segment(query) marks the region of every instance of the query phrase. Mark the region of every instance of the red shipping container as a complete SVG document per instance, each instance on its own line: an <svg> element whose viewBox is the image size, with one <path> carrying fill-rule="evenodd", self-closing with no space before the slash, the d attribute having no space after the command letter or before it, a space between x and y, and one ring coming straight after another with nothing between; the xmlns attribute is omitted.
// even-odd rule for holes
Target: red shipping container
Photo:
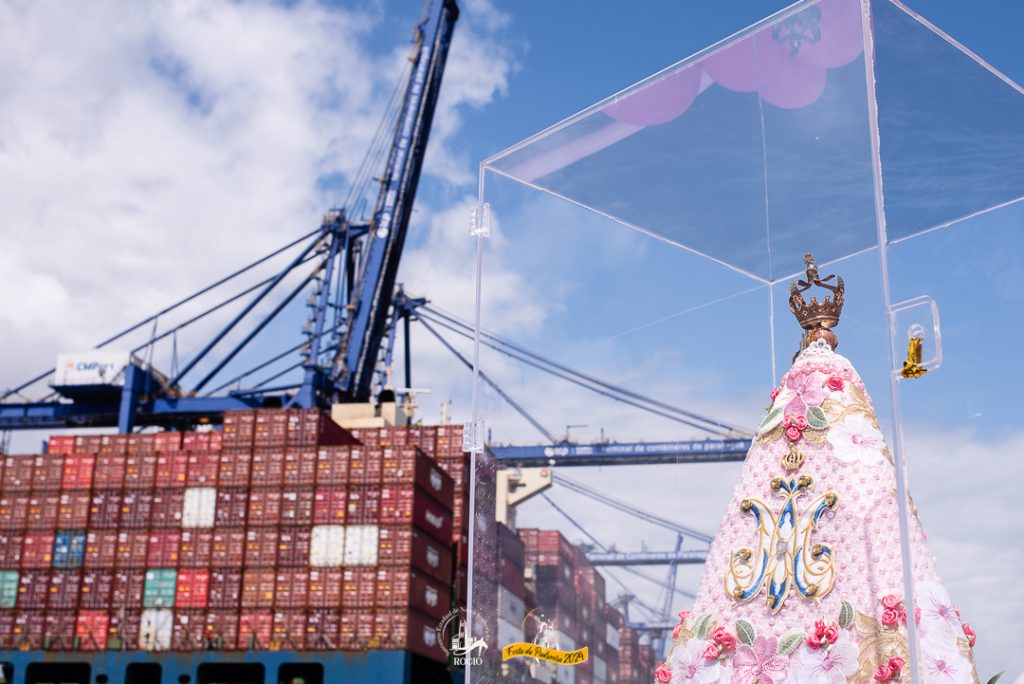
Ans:
<svg viewBox="0 0 1024 684"><path fill-rule="evenodd" d="M409 565L417 568L444 583L450 584L452 580L453 554L451 548L422 531L410 526L380 526L378 536L378 565Z"/></svg>
<svg viewBox="0 0 1024 684"><path fill-rule="evenodd" d="M211 610L206 613L206 620L205 637L207 646L216 650L235 650L238 645L238 633L239 615L237 610Z"/></svg>
<svg viewBox="0 0 1024 684"><path fill-rule="evenodd" d="M13 532L4 532L0 534L0 567L7 569L17 569L21 567L21 560L24 541L24 534Z"/></svg>
<svg viewBox="0 0 1024 684"><path fill-rule="evenodd" d="M281 491L276 488L251 489L249 496L248 518L251 526L275 526L279 524L281 512Z"/></svg>
<svg viewBox="0 0 1024 684"><path fill-rule="evenodd" d="M181 450L182 442L182 433L170 431L156 433L154 439L154 450L158 452L176 452Z"/></svg>
<svg viewBox="0 0 1024 684"><path fill-rule="evenodd" d="M309 572L308 603L311 606L327 608L337 608L341 606L342 596L343 570L339 568L311 568Z"/></svg>
<svg viewBox="0 0 1024 684"><path fill-rule="evenodd" d="M507 589L514 595L522 599L525 599L526 590L524 572L523 568L517 565L509 559L502 555L499 555L498 580L500 585Z"/></svg>
<svg viewBox="0 0 1024 684"><path fill-rule="evenodd" d="M25 535L24 539L21 563L23 568L29 569L40 568L50 568L52 564L52 556L54 544L54 532L30 532Z"/></svg>
<svg viewBox="0 0 1024 684"><path fill-rule="evenodd" d="M116 530L89 530L86 535L86 542L83 565L87 568L114 568L117 550L118 534Z"/></svg>
<svg viewBox="0 0 1024 684"><path fill-rule="evenodd" d="M145 580L145 570L123 570L115 572L113 587L111 594L111 603L112 607L137 609L141 609Z"/></svg>
<svg viewBox="0 0 1024 684"><path fill-rule="evenodd" d="M141 623L141 610L130 610L111 611L108 632L108 649L117 650L122 648L135 649L139 643L139 638Z"/></svg>
<svg viewBox="0 0 1024 684"><path fill-rule="evenodd" d="M415 525L430 534L436 539L448 543L453 537L452 516L450 512L444 509L442 505L431 497L422 495L414 497L412 520Z"/></svg>
<svg viewBox="0 0 1024 684"><path fill-rule="evenodd" d="M289 445L303 445L307 446L328 445L345 445L354 443L355 439L351 433L340 426L332 420L328 412L315 408L290 411L288 418L289 428L287 438Z"/></svg>
<svg viewBox="0 0 1024 684"><path fill-rule="evenodd" d="M77 608L82 574L80 570L56 570L52 572L47 607L52 610L57 609L63 610Z"/></svg>
<svg viewBox="0 0 1024 684"><path fill-rule="evenodd" d="M349 486L348 491L345 519L347 524L377 524L380 520L381 496L381 488L377 486L361 486Z"/></svg>
<svg viewBox="0 0 1024 684"><path fill-rule="evenodd" d="M250 484L255 487L271 486L275 487L283 485L284 453L283 447L267 448L257 447L253 452L251 469Z"/></svg>
<svg viewBox="0 0 1024 684"><path fill-rule="evenodd" d="M36 456L33 461L32 491L47 491L60 490L63 478L65 457L60 455ZM75 458L69 456L69 460Z"/></svg>
<svg viewBox="0 0 1024 684"><path fill-rule="evenodd" d="M275 610L271 645L272 649L300 650L304 646L307 623L305 610Z"/></svg>
<svg viewBox="0 0 1024 684"><path fill-rule="evenodd" d="M148 489L154 487L157 462L157 455L151 451L135 453L130 452L125 461L124 488L129 489Z"/></svg>
<svg viewBox="0 0 1024 684"><path fill-rule="evenodd" d="M382 482L388 483L393 482L412 482L416 461L416 448L411 446L403 447L389 447L382 449Z"/></svg>
<svg viewBox="0 0 1024 684"><path fill-rule="evenodd" d="M369 608L374 605L376 590L376 568L368 567L366 568L344 568L342 586L342 605L346 608Z"/></svg>
<svg viewBox="0 0 1024 684"><path fill-rule="evenodd" d="M211 564L215 566L226 566L241 567L245 556L245 529L215 529L213 533L211 553Z"/></svg>
<svg viewBox="0 0 1024 684"><path fill-rule="evenodd" d="M149 534L144 530L118 532L116 550L116 567L121 568L144 568L147 564L147 555L149 544Z"/></svg>
<svg viewBox="0 0 1024 684"><path fill-rule="evenodd" d="M242 586L242 596L241 605L246 608L268 608L273 606L276 578L274 569L249 569L243 571Z"/></svg>
<svg viewBox="0 0 1024 684"><path fill-rule="evenodd" d="M181 528L184 500L184 489L165 489L155 491L153 495L153 502L150 525L154 528Z"/></svg>
<svg viewBox="0 0 1024 684"><path fill-rule="evenodd" d="M122 492L115 490L95 490L92 494L89 513L90 527L98 529L116 529L119 523L122 499Z"/></svg>
<svg viewBox="0 0 1024 684"><path fill-rule="evenodd" d="M209 567L211 560L214 534L212 530L196 530L189 529L181 531L180 566L194 568ZM241 562L241 554L237 559Z"/></svg>
<svg viewBox="0 0 1024 684"><path fill-rule="evenodd" d="M181 538L181 531L167 529L165 530L152 530L149 534L147 567L154 568L172 568L178 565Z"/></svg>
<svg viewBox="0 0 1024 684"><path fill-rule="evenodd" d="M14 642L14 631L17 611L13 610L0 610L0 650L12 650L18 647Z"/></svg>
<svg viewBox="0 0 1024 684"><path fill-rule="evenodd" d="M372 609L362 609L360 610L342 611L339 635L339 648L346 650L366 650L374 636L374 613Z"/></svg>
<svg viewBox="0 0 1024 684"><path fill-rule="evenodd" d="M105 610L79 610L75 630L75 636L78 642L78 647L82 650L105 650L107 645L107 633L109 625L109 613Z"/></svg>
<svg viewBox="0 0 1024 684"><path fill-rule="evenodd" d="M220 527L229 527L244 526L246 522L249 494L248 490L241 488L228 488L222 487L217 490L215 514L215 526Z"/></svg>
<svg viewBox="0 0 1024 684"><path fill-rule="evenodd" d="M10 456L5 459L3 474L3 492L10 492L21 491L26 492L31 489L34 467L34 458L30 456Z"/></svg>
<svg viewBox="0 0 1024 684"><path fill-rule="evenodd" d="M407 606L440 619L449 612L451 599L450 583L446 584L407 566L382 566L377 569L377 580L375 605L379 607L400 607Z"/></svg>
<svg viewBox="0 0 1024 684"><path fill-rule="evenodd" d="M447 657L437 640L437 620L418 611L402 608L400 609L378 609L374 615L374 638L381 649L395 649L406 650L437 662L446 662Z"/></svg>
<svg viewBox="0 0 1024 684"><path fill-rule="evenodd" d="M57 511L57 526L67 529L80 529L86 526L89 520L89 505L91 500L88 491L71 491L71 493L60 495L59 504Z"/></svg>
<svg viewBox="0 0 1024 684"><path fill-rule="evenodd" d="M172 626L171 649L179 651L201 650L205 648L206 614L205 609L190 609L180 610L176 604L173 616Z"/></svg>
<svg viewBox="0 0 1024 684"><path fill-rule="evenodd" d="M293 569L279 568L276 575L274 604L276 608L301 608L307 605L309 574L308 569Z"/></svg>
<svg viewBox="0 0 1024 684"><path fill-rule="evenodd" d="M207 604L210 582L210 572L206 569L189 569L183 568L178 570L174 608L205 608Z"/></svg>
<svg viewBox="0 0 1024 684"><path fill-rule="evenodd" d="M16 530L24 529L26 525L28 513L28 508L30 496L27 492L13 492L5 493L0 499L0 525L3 529Z"/></svg>
<svg viewBox="0 0 1024 684"><path fill-rule="evenodd" d="M265 409L256 411L254 438L255 447L278 446L283 447L287 440L288 417L289 409Z"/></svg>
<svg viewBox="0 0 1024 684"><path fill-rule="evenodd" d="M155 486L159 488L185 487L188 465L188 455L183 452L174 452L161 452L157 454L157 460L155 480Z"/></svg>
<svg viewBox="0 0 1024 684"><path fill-rule="evenodd" d="M346 446L329 446L327 447L320 447L317 451L316 482L319 485L335 486L348 484L348 470L350 447Z"/></svg>
<svg viewBox="0 0 1024 684"><path fill-rule="evenodd" d="M220 461L220 454L216 452L206 452L190 453L188 457L188 467L186 480L187 486L216 486Z"/></svg>
<svg viewBox="0 0 1024 684"><path fill-rule="evenodd" d="M74 454L94 454L98 452L102 444L102 436L98 435L79 435L75 437L75 443Z"/></svg>
<svg viewBox="0 0 1024 684"><path fill-rule="evenodd" d="M250 450L231 449L220 452L219 461L218 481L221 486L230 487L247 487L250 483L250 477L252 454Z"/></svg>
<svg viewBox="0 0 1024 684"><path fill-rule="evenodd" d="M55 492L32 494L29 500L27 523L27 527L31 529L52 529L56 527L57 516L60 499L60 495Z"/></svg>
<svg viewBox="0 0 1024 684"><path fill-rule="evenodd" d="M288 527L280 529L277 558L277 565L284 567L309 567L311 539L311 527Z"/></svg>
<svg viewBox="0 0 1024 684"><path fill-rule="evenodd" d="M43 609L47 605L50 586L51 570L27 570L22 572L19 577L18 594L16 604L19 609Z"/></svg>
<svg viewBox="0 0 1024 684"><path fill-rule="evenodd" d="M65 456L63 471L63 478L62 489L66 490L73 489L91 489L96 457L92 455Z"/></svg>
<svg viewBox="0 0 1024 684"><path fill-rule="evenodd" d="M52 435L49 439L47 447L48 454L70 454L74 452L75 437L72 435Z"/></svg>
<svg viewBox="0 0 1024 684"><path fill-rule="evenodd" d="M268 648L271 638L273 615L270 610L242 610L239 617L237 647L242 650L263 650Z"/></svg>
<svg viewBox="0 0 1024 684"><path fill-rule="evenodd" d="M280 521L281 525L308 525L312 523L313 497L313 490L306 488L288 488L281 491L281 500Z"/></svg>
<svg viewBox="0 0 1024 684"><path fill-rule="evenodd" d="M424 426L420 428L420 439L418 446L429 455L433 456L436 452L437 428L436 426Z"/></svg>
<svg viewBox="0 0 1024 684"><path fill-rule="evenodd" d="M335 650L339 648L339 638L341 619L341 611L333 610L309 610L307 618L306 636L304 646L305 650Z"/></svg>
<svg viewBox="0 0 1024 684"><path fill-rule="evenodd" d="M48 650L62 651L71 650L73 647L77 616L74 610L47 611L45 619L45 633L42 647Z"/></svg>
<svg viewBox="0 0 1024 684"><path fill-rule="evenodd" d="M154 496L151 492L139 490L128 490L122 495L120 527L132 529L144 528L149 526L154 502Z"/></svg>
<svg viewBox="0 0 1024 684"><path fill-rule="evenodd" d="M15 618L14 637L15 646L20 650L38 650L42 648L46 631L45 614L44 610L18 610Z"/></svg>
<svg viewBox="0 0 1024 684"><path fill-rule="evenodd" d="M229 608L237 610L241 603L241 592L242 570L234 568L216 568L210 571L208 602L210 608Z"/></svg>
<svg viewBox="0 0 1024 684"><path fill-rule="evenodd" d="M278 528L274 527L267 528L250 528L246 531L245 542L245 553L244 562L246 567L272 567L276 564L278 543Z"/></svg>
<svg viewBox="0 0 1024 684"><path fill-rule="evenodd" d="M381 497L380 520L381 524L409 524L412 520L414 498L418 495L422 497L426 495L411 484L386 484L381 487Z"/></svg>
<svg viewBox="0 0 1024 684"><path fill-rule="evenodd" d="M109 570L87 570L83 572L80 596L80 606L88 609L105 609L111 605L112 594L114 583L114 573Z"/></svg>
<svg viewBox="0 0 1024 684"><path fill-rule="evenodd" d="M363 447L358 446L350 448L349 465L349 483L356 485L377 485L381 483L383 464L383 449L378 447Z"/></svg>
<svg viewBox="0 0 1024 684"><path fill-rule="evenodd" d="M209 437L209 442L208 451L220 452L222 448L222 433L218 431L211 431L208 433Z"/></svg>
<svg viewBox="0 0 1024 684"><path fill-rule="evenodd" d="M317 467L317 449L313 447L295 447L286 449L284 465L284 481L288 486L301 485L312 485L316 481Z"/></svg>
<svg viewBox="0 0 1024 684"><path fill-rule="evenodd" d="M126 457L122 454L102 454L97 457L94 471L93 486L102 489L120 489L124 484L126 465Z"/></svg>
<svg viewBox="0 0 1024 684"><path fill-rule="evenodd" d="M130 435L124 434L119 434L117 435L104 435L100 436L100 440L98 453L102 455L115 455L122 456L127 453Z"/></svg>
<svg viewBox="0 0 1024 684"><path fill-rule="evenodd" d="M183 433L182 444L182 448L187 451L191 452L210 451L210 439L212 432L192 432Z"/></svg>
<svg viewBox="0 0 1024 684"><path fill-rule="evenodd" d="M256 416L255 411L247 410L229 411L224 412L223 426L221 434L223 449L240 448L250 449L253 445L255 421Z"/></svg>
<svg viewBox="0 0 1024 684"><path fill-rule="evenodd" d="M317 525L332 524L344 524L347 502L347 489L343 486L333 486L329 487L317 487L314 494L313 515L313 523Z"/></svg>

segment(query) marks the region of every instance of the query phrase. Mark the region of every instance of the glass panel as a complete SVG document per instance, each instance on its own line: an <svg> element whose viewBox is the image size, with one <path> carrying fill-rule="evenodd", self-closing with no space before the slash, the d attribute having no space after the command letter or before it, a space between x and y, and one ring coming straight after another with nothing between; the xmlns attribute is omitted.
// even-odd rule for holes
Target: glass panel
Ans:
<svg viewBox="0 0 1024 684"><path fill-rule="evenodd" d="M1020 88L944 36L893 3L876 0L872 6L875 14L876 84L888 236L891 241L1024 197L1024 97Z"/></svg>

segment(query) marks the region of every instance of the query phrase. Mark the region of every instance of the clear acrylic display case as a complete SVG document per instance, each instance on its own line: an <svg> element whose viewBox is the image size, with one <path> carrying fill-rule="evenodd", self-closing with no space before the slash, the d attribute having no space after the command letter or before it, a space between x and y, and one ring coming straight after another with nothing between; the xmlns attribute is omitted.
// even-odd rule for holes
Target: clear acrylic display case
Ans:
<svg viewBox="0 0 1024 684"><path fill-rule="evenodd" d="M494 516L525 529L553 529L595 551L672 552L682 532L682 558L698 557L714 534L740 470L739 461L704 462L722 440L749 439L797 348L801 330L788 309L789 283L804 273L804 253L813 253L822 274L839 273L847 285L837 351L854 363L871 394L881 426L916 503L946 587L979 635L975 656L982 681L1001 669L1024 670L1019 648L1024 632L1014 607L1024 605L1024 590L1017 578L1024 554L1012 540L1024 533L1024 516L1015 511L1024 434L1018 417L1024 362L1015 349L1024 335L1024 91L911 9L891 0L823 0L798 3L486 160L481 164L480 203L474 222L481 257L478 268L479 348L474 411L485 447L475 457L471 567L472 629L489 647L469 668L470 682L568 680L563 668L547 674L500 662L501 647L521 634L492 596L504 570L495 548ZM669 597L669 565L602 566L609 604L629 594L628 622L669 623L691 602L703 566L683 562ZM712 440L659 464L574 465L575 445ZM492 446L546 444L547 468L518 469L489 457ZM923 339L921 378L899 377L912 336ZM570 646L590 645L590 680L598 682L593 643L607 636L575 632ZM602 491L625 506L608 507L581 492ZM525 500L506 507L509 487ZM665 649L656 632L649 632L651 647Z"/></svg>

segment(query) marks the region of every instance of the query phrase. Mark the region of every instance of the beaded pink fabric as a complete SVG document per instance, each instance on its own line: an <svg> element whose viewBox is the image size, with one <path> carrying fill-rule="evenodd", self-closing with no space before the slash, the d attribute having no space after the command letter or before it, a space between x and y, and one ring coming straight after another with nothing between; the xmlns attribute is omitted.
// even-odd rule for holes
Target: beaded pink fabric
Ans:
<svg viewBox="0 0 1024 684"><path fill-rule="evenodd" d="M911 520L911 542L917 611L904 606L894 466L863 383L850 362L819 340L802 353L772 396L773 403L754 441L710 552L693 610L682 614L671 655L658 672L658 682L675 684L725 682L744 684L910 681L905 620L916 619L922 646L922 682L977 683L973 662L974 633L961 619L940 581L915 512Z"/></svg>

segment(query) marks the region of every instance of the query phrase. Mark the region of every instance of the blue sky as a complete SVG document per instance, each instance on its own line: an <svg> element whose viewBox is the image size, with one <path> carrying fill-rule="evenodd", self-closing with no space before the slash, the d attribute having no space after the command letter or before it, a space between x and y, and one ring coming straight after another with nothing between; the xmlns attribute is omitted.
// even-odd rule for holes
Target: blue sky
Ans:
<svg viewBox="0 0 1024 684"><path fill-rule="evenodd" d="M88 347L102 336L310 229L346 189L403 62L420 2L152 5L126 15L117 2L97 3L86 13L51 1L0 7L0 200L8 217L0 228L0 319L7 341L0 372L4 385L50 363L57 352ZM516 213L498 211L499 229L488 247L485 313L487 326L620 384L740 424L755 424L771 384L765 292L754 283L690 259L681 269L676 251L550 198L509 191ZM624 3L466 0L458 26L400 280L447 310L468 317L472 307L473 247L466 230L480 161L787 5L750 0ZM949 590L978 629L980 674L1024 671L1021 626L1010 608L1024 601L1015 577L1024 555L1003 542L1021 533L1021 519L1004 508L1023 472L1012 456L1024 449L1013 390L1023 373L1009 342L992 342L988 310L1015 310L1023 290L1019 208L893 250L910 265L893 281L900 298L928 292L945 305L946 364L927 380L906 389L913 489ZM557 434L569 423L587 423L575 436L659 439L691 437L689 430L591 397L485 354L484 366ZM572 474L713 532L739 470L733 465L617 469ZM1024 5L1005 2L919 2L924 15L1017 82L1024 81L1024 55L1017 45ZM864 293L877 298L873 254L844 263L852 295L840 337L877 400L886 404L886 364L873 354L871 341L884 340L884 325ZM426 422L436 419L440 403L451 397L457 420L468 416L469 387L466 373L419 330L413 384L434 389L420 400ZM625 548L668 548L672 536L614 517L567 493L556 494L586 525ZM524 442L538 438L509 408L485 392L482 406L497 439ZM293 343L302 312L289 311L264 352ZM790 353L788 314L778 300L777 377ZM526 524L561 524L545 503L531 503L520 511ZM739 327L742 334L727 352L736 360L722 365L721 330ZM178 340L184 352L196 348L210 328ZM700 570L683 571L680 586L695 589ZM656 604L659 590L641 582L633 587ZM1020 324L1002 316L999 330L1020 333ZM992 346L1002 358L988 364L978 358ZM35 449L35 434L15 443L23 450ZM531 230L518 229L512 217L532 219ZM995 221L981 240L975 227L983 221ZM695 274L706 278L704 288L688 286ZM1015 587L1009 598L992 587ZM1011 381L991 382L993 372Z"/></svg>

